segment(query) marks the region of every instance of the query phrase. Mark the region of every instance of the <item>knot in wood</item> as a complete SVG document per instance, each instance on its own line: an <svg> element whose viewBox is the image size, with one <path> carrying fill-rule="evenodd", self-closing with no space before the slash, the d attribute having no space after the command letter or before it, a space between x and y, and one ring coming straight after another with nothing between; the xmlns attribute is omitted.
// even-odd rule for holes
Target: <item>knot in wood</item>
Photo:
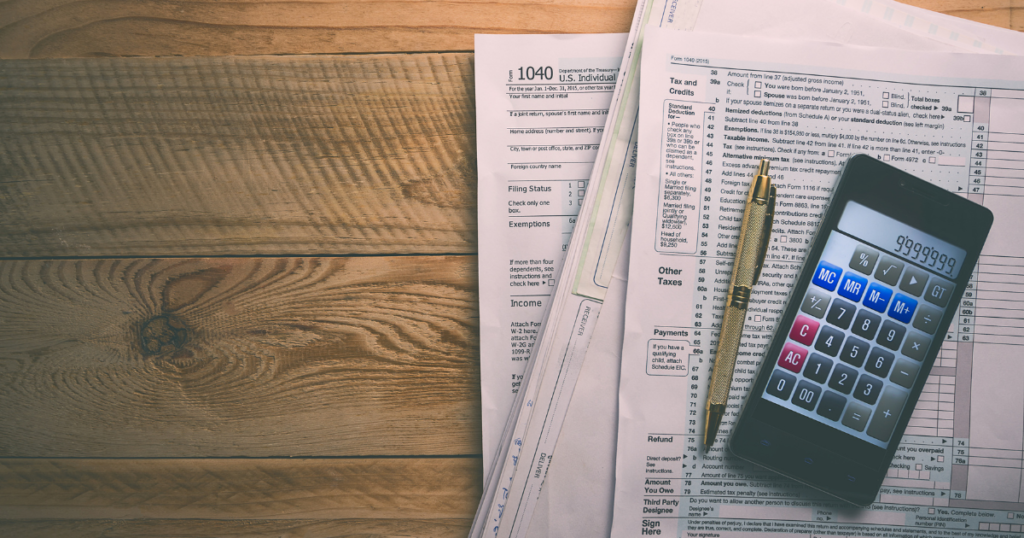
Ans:
<svg viewBox="0 0 1024 538"><path fill-rule="evenodd" d="M168 315L160 315L152 318L143 324L140 335L142 350L145 355L155 355L180 349L188 340L188 327L183 321L176 317Z"/></svg>

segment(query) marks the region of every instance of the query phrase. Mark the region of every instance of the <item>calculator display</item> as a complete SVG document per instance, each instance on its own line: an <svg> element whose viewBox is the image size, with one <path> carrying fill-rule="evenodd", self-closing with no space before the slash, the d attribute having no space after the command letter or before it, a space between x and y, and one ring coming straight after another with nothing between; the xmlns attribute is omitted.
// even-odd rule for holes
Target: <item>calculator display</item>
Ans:
<svg viewBox="0 0 1024 538"><path fill-rule="evenodd" d="M787 331L787 338L779 356L765 358L776 362L763 397L804 416L847 433L884 449L888 444L932 344L945 336L937 331L955 287L950 278L955 278L966 251L850 200L845 208L836 230L831 230L804 297L792 297L790 301L800 301L799 313Z"/></svg>

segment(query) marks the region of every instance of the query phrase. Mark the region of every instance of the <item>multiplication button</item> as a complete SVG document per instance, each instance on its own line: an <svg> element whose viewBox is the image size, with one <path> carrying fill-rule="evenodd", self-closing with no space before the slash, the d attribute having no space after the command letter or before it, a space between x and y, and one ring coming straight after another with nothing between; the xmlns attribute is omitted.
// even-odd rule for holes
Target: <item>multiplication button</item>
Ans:
<svg viewBox="0 0 1024 538"><path fill-rule="evenodd" d="M924 335L915 331L911 331L907 336L906 340L901 350L902 354L917 361L922 361L930 345L931 339Z"/></svg>

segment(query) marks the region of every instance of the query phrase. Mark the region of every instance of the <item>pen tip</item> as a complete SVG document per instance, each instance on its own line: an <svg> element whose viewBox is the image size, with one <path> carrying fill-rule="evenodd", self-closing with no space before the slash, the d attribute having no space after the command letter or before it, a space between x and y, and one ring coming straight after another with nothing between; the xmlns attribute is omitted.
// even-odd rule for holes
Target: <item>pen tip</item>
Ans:
<svg viewBox="0 0 1024 538"><path fill-rule="evenodd" d="M766 176L769 175L770 161L767 159L761 159L758 170L756 175L762 175Z"/></svg>

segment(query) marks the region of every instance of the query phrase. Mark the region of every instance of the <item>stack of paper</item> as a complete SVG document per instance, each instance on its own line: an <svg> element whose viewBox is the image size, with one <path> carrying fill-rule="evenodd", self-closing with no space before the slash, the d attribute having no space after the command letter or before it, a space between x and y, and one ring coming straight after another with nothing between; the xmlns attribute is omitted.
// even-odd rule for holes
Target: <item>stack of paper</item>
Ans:
<svg viewBox="0 0 1024 538"><path fill-rule="evenodd" d="M881 0L791 0L783 2L649 0L638 5L629 36L478 36L476 48L480 233L481 355L485 488L471 536L625 536L765 532L877 535L956 528L961 532L1013 531L1015 513L1024 517L1023 363L1005 364L1010 347L1024 342L1024 323L991 322L984 311L989 281L1003 289L1024 271L1022 247L994 232L978 270L976 304L966 305L931 377L933 404L922 401L903 441L902 455L874 506L852 511L779 477L739 462L718 445L707 456L697 450L706 388L722 302L736 240L731 217L742 214L742 200L756 157L770 156L780 189L773 258L759 285L787 289L802 261L800 246L821 217L821 203L847 156L866 152L985 204L996 214L996 230L1018 228L1014 199L1024 180L1024 139L1024 61L1006 54L1024 54L1021 35ZM745 391L784 304L767 302L751 307L747 328L751 365L735 381ZM700 109L701 121L685 141L667 130L667 105L679 101ZM940 118L910 116L911 95L941 95L958 109ZM666 165L699 192L691 208L680 208L662 179ZM840 101L801 107L800 95L829 84L858 92ZM1017 420L1007 427L1005 404L988 402L988 386L1005 382L1020 377L1010 408ZM885 125L842 121L884 109L895 114ZM983 159L970 146L980 127L989 135ZM905 159L924 143L942 152ZM1012 296L998 308L1024 313ZM680 143L697 150L680 162ZM672 80L694 81L683 93ZM734 417L723 423L723 439Z"/></svg>

